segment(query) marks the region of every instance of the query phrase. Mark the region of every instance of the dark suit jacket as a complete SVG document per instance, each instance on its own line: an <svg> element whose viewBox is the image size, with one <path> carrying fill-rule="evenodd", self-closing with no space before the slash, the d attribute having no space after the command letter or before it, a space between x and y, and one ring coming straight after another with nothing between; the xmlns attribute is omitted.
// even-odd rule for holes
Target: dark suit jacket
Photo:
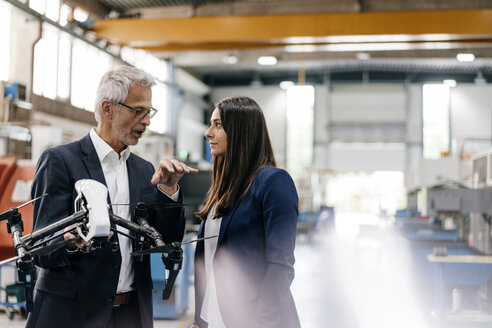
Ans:
<svg viewBox="0 0 492 328"><path fill-rule="evenodd" d="M121 258L120 248L109 246L87 253L68 254L64 247L48 256L36 257L36 263L40 268L34 298L34 310L29 316L26 327L106 327L111 314L119 277ZM88 135L78 141L50 149L43 153L37 165L32 187L32 198L47 193L46 197L34 203L33 230L37 230L72 214L74 210L74 200L77 194L74 188L75 182L81 179L94 179L106 185L101 165L90 137ZM170 198L161 193L150 181L154 171L152 164L131 153L127 161L130 192L130 202L148 201L173 202ZM141 262L134 259L133 264L135 284L137 289L142 327L153 327L152 292L152 285L149 256L144 256ZM166 242L181 241L184 233L185 220L182 209L175 208L169 210L149 213L149 222L163 235ZM135 206L132 206L130 212L133 216ZM111 240L116 241L116 233Z"/></svg>
<svg viewBox="0 0 492 328"><path fill-rule="evenodd" d="M213 265L220 311L226 327L231 328L246 327L251 328L261 327L278 328L300 327L297 311L289 288L294 276L294 253L298 207L298 198L294 183L286 171L271 166L261 170L255 178L249 191L245 197L236 201L234 208L223 216ZM204 244L202 240L197 244L195 256L195 302L196 306L195 321L200 327L208 327L200 317L206 284L204 261ZM200 226L199 237L203 237L206 220Z"/></svg>

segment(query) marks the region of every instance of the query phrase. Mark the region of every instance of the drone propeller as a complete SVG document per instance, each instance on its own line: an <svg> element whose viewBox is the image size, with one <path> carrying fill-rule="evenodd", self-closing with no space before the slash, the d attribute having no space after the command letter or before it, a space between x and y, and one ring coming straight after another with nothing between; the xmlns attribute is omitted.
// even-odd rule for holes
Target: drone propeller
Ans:
<svg viewBox="0 0 492 328"><path fill-rule="evenodd" d="M108 205L115 206L131 206L133 205L140 206L140 205L148 208L157 210L161 209L176 208L188 206L191 204L174 203L170 203L150 202L137 202L139 203L121 204L110 204Z"/></svg>
<svg viewBox="0 0 492 328"><path fill-rule="evenodd" d="M161 246L154 247L150 249L147 249L134 252L130 255L135 256L144 255L154 253L170 253L174 251L175 247L179 247L182 245L191 243L203 240L217 237L217 235L213 236L211 236L192 240L181 243L174 243L168 244Z"/></svg>
<svg viewBox="0 0 492 328"><path fill-rule="evenodd" d="M60 248L63 247L69 243L74 242L81 239L81 237L77 237L66 240L63 240L59 242L54 243L50 245L44 246L38 246L32 249L28 250L31 255L45 256L49 255Z"/></svg>
<svg viewBox="0 0 492 328"><path fill-rule="evenodd" d="M0 214L0 221L7 220L8 220L11 218L14 211L19 209L39 199L48 195L47 193L46 193L27 202L17 207L12 208Z"/></svg>

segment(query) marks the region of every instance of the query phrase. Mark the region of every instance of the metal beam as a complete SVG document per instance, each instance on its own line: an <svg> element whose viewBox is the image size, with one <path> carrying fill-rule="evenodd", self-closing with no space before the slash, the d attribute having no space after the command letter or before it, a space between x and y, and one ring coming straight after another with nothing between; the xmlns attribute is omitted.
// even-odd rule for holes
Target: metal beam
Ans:
<svg viewBox="0 0 492 328"><path fill-rule="evenodd" d="M474 48L492 48L492 38L485 39L471 39L447 41L408 41L386 42L362 42L358 43L348 42L304 42L297 45L308 46L313 46L313 51L337 51L333 49L341 49L345 44L349 49L343 51L355 51L349 46L355 45L363 51L369 51L363 47L372 48L372 52L379 45L382 49L390 47L394 48L398 48L401 44L405 44L405 50L422 49L443 49ZM294 45L296 45L292 43L281 42L277 43L255 42L242 43L203 43L181 44L171 44L152 46L135 46L132 48L153 52L195 51L203 50L207 51L224 50L241 50L256 49L283 48Z"/></svg>
<svg viewBox="0 0 492 328"><path fill-rule="evenodd" d="M398 12L342 13L308 14L271 15L259 16L234 16L146 19L131 18L127 19L99 20L95 22L94 30L100 38L108 39L114 42L133 46L177 44L197 44L243 42L284 42L295 43L291 38L320 38L334 36L351 36L355 35L366 36L389 35L426 35L441 36L443 40L452 40L454 35L472 35L486 37L492 36L492 9L482 9L480 10L420 11Z"/></svg>

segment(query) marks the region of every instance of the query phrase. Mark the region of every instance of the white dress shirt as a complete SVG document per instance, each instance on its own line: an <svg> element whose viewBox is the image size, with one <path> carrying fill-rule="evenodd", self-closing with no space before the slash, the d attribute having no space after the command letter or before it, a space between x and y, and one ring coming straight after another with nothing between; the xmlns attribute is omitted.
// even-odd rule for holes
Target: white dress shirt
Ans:
<svg viewBox="0 0 492 328"><path fill-rule="evenodd" d="M223 321L220 311L218 302L214 272L213 267L213 261L217 247L218 238L204 239L204 257L206 280L206 288L200 314L201 318L207 322L209 328L224 328L226 327ZM213 219L215 212L215 205L207 216L205 227L204 236L218 236L222 220L222 217Z"/></svg>
<svg viewBox="0 0 492 328"><path fill-rule="evenodd" d="M119 156L93 129L90 132L90 136L93 143L102 167L111 202L113 204L130 204L130 199L129 182L126 161L131 153L128 147L122 151ZM131 240L119 233L118 238L122 260L118 282L117 293L124 292L134 289L132 286L134 281L133 266L133 260L131 256L132 249ZM113 213L127 220L131 220L130 206L122 205L112 206ZM117 225L117 230L122 232L128 234L128 229L121 227Z"/></svg>
<svg viewBox="0 0 492 328"><path fill-rule="evenodd" d="M130 204L130 195L128 174L126 162L130 154L130 150L127 146L119 156L95 131L95 129L91 129L90 136L101 164L110 198L111 204ZM129 291L134 289L133 285L134 281L133 260L131 255L132 249L132 244L128 237L119 234L118 239L122 259L117 289L117 293ZM130 205L116 205L112 207L113 213L127 220L131 221ZM176 193L170 196L173 201L177 201L179 196L179 188ZM128 229L116 225L118 231L129 234Z"/></svg>

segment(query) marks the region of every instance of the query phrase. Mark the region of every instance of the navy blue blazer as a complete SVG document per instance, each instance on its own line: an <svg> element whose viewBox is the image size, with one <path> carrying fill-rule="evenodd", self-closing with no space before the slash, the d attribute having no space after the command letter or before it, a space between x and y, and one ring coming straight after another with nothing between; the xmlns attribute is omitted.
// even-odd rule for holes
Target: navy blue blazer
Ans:
<svg viewBox="0 0 492 328"><path fill-rule="evenodd" d="M112 311L114 297L117 289L121 260L120 248L109 246L86 253L68 254L64 247L48 256L36 257L35 260L40 269L35 289L34 304L34 311L29 315L26 327L97 327L106 328ZM89 135L77 141L49 149L42 154L37 165L31 192L33 198L45 193L49 195L34 203L33 230L38 230L72 214L74 210L74 201L77 194L74 188L75 182L81 179L94 179L106 185L100 161ZM154 171L152 164L131 153L127 161L131 203L146 201L173 202L170 198L161 193L150 181ZM142 327L153 327L152 292L152 285L149 256L144 256L141 262L134 260L133 264L135 284L137 290ZM163 235L166 242L181 241L184 234L185 220L182 208L175 208L164 211L149 211L149 222ZM135 206L131 206L130 212L133 216ZM112 241L117 241L117 234L114 234Z"/></svg>
<svg viewBox="0 0 492 328"><path fill-rule="evenodd" d="M284 170L272 167L266 167L260 171L254 179L250 190L243 198L237 200L232 210L223 216L217 243L217 248L213 263L219 307L225 324L227 328L255 327L281 328L300 327L299 321L293 298L290 291L290 286L294 276L294 252L298 211L298 198L294 183L288 173ZM200 317L206 285L204 258L204 244L202 240L197 244L195 256L195 322L200 328L208 326ZM203 237L206 220L201 223L198 237Z"/></svg>

